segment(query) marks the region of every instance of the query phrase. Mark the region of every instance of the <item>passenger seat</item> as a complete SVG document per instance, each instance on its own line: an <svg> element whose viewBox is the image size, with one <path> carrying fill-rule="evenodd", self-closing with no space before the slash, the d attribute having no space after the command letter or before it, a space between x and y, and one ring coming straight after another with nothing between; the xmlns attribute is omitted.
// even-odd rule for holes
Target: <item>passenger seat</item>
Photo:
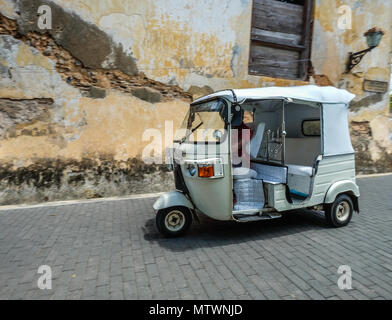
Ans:
<svg viewBox="0 0 392 320"><path fill-rule="evenodd" d="M288 173L290 174L304 176L312 177L314 174L314 168L312 167L307 166L293 165L289 164L287 165L288 169Z"/></svg>

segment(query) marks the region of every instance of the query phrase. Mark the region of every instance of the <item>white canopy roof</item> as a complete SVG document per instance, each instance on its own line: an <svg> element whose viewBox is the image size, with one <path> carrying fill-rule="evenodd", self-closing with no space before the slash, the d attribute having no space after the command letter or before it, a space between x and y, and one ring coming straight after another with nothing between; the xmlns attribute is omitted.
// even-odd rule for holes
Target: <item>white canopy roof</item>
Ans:
<svg viewBox="0 0 392 320"><path fill-rule="evenodd" d="M271 87L248 89L238 89L234 90L237 97L237 102L242 103L245 99L254 100L263 100L289 98L296 100L308 101L322 104L322 130L323 154L329 156L353 153L354 151L351 142L348 121L348 105L355 96L347 91L333 87L320 87L313 85L305 86L283 87ZM222 97L227 99L233 103L233 93L229 90L224 90L200 98L194 101L193 104L201 103L210 99Z"/></svg>
<svg viewBox="0 0 392 320"><path fill-rule="evenodd" d="M271 99L288 98L322 103L325 104L348 104L355 96L347 91L330 86L326 87L321 87L313 85L308 85L304 86L282 87L270 87L247 89L235 89L234 91L237 97L238 102L242 102L245 98L254 99ZM195 100L193 103L200 103L206 100L217 97L223 97L233 102L232 92L229 90L224 90L200 98Z"/></svg>

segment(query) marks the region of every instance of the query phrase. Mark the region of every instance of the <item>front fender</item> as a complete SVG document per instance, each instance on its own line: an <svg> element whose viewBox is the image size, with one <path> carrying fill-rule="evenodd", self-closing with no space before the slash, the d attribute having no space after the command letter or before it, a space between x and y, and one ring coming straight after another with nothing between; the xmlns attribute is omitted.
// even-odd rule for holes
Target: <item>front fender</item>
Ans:
<svg viewBox="0 0 392 320"><path fill-rule="evenodd" d="M164 209L175 206L181 206L186 207L192 210L194 210L194 206L193 205L188 199L185 195L177 191L173 191L173 192L166 193L161 196L154 204L153 207L156 211Z"/></svg>
<svg viewBox="0 0 392 320"><path fill-rule="evenodd" d="M344 180L335 183L330 186L325 197L324 203L333 203L338 195L342 193L350 193L354 195L357 199L360 195L359 188L356 184L356 183L350 180Z"/></svg>

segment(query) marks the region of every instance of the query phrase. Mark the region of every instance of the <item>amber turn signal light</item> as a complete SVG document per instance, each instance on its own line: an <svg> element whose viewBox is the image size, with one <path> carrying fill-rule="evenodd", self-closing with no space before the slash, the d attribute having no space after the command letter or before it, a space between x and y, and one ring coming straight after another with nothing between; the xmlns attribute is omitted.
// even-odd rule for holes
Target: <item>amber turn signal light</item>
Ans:
<svg viewBox="0 0 392 320"><path fill-rule="evenodd" d="M212 165L205 165L203 166L199 166L198 170L199 174L199 177L203 178L207 178L215 176L214 175L214 166Z"/></svg>

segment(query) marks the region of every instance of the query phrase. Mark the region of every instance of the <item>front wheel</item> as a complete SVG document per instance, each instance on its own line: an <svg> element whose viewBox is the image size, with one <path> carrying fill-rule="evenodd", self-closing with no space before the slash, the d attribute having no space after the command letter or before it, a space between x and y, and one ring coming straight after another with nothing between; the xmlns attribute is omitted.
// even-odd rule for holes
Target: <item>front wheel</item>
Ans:
<svg viewBox="0 0 392 320"><path fill-rule="evenodd" d="M338 196L332 204L326 204L325 213L325 217L329 225L336 228L343 227L347 225L350 221L352 217L353 213L353 203L350 197L346 193Z"/></svg>
<svg viewBox="0 0 392 320"><path fill-rule="evenodd" d="M192 215L189 208L183 207L170 207L172 208L163 209L158 211L156 217L156 224L158 229L161 233L167 237L175 237L183 235L190 228L192 221Z"/></svg>

